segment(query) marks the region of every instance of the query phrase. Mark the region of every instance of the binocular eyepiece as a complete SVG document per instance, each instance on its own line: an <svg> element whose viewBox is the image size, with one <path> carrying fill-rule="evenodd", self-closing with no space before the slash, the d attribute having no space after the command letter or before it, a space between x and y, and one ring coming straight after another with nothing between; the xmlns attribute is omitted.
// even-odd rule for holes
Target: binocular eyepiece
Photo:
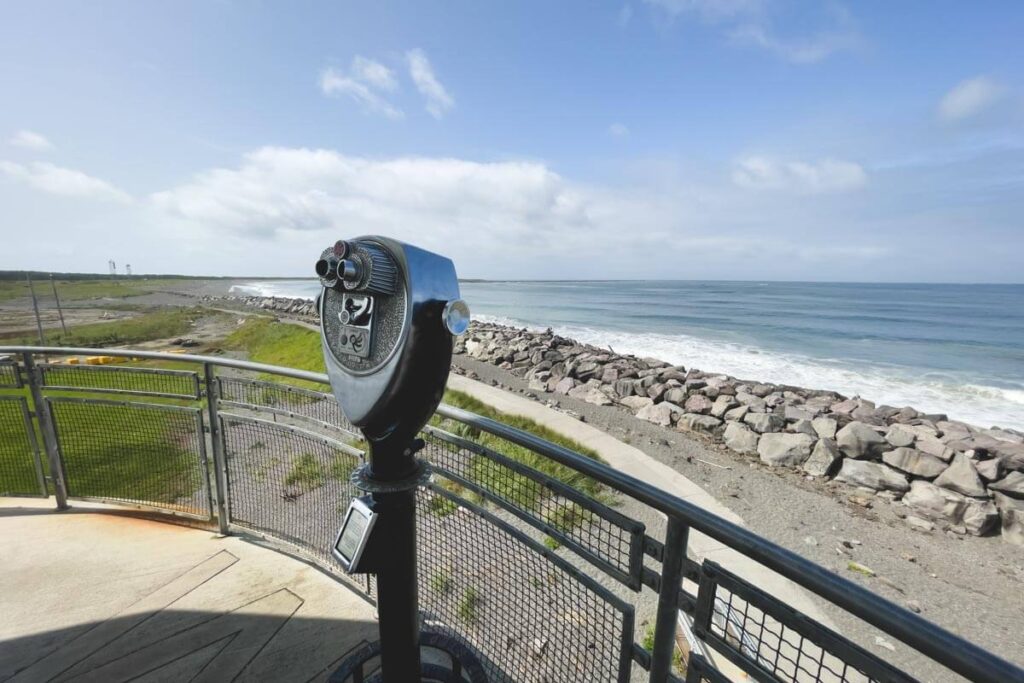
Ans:
<svg viewBox="0 0 1024 683"><path fill-rule="evenodd" d="M334 246L325 250L315 265L315 270L324 288L390 295L396 294L398 285L397 265L384 248L377 244L365 241L351 242L339 240Z"/></svg>

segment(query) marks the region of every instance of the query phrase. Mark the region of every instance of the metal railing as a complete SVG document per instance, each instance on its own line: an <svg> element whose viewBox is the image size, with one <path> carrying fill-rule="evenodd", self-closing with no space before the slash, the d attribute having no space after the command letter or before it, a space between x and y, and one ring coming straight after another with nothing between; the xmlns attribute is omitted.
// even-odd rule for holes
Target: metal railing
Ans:
<svg viewBox="0 0 1024 683"><path fill-rule="evenodd" d="M474 650L493 681L715 681L730 679L714 662L759 681L909 681L915 678L895 666L712 561L697 562L686 554L690 531L703 533L972 681L1024 681L1023 670L852 582L677 497L562 446L452 406L442 405L423 435L434 478L419 494L418 532L421 608L428 629L459 639ZM0 346L0 495L54 495L58 509L77 499L110 502L215 525L222 532L259 536L319 564L372 601L374 581L338 574L328 549L347 505L356 492L348 477L363 457L361 438L337 408L325 375L232 359L135 351ZM677 666L677 622L682 611L700 644ZM59 358L100 355L142 362L134 365L70 365ZM644 638L644 622L654 625Z"/></svg>

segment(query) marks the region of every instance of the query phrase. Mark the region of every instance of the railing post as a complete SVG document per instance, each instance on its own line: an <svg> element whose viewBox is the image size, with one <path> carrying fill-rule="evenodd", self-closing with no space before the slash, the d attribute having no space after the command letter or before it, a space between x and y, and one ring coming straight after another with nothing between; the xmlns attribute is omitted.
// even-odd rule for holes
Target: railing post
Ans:
<svg viewBox="0 0 1024 683"><path fill-rule="evenodd" d="M679 517L669 516L664 547L659 597L656 616L652 657L649 680L653 683L663 683L668 680L672 665L679 608L678 596L682 583L688 538L688 527Z"/></svg>
<svg viewBox="0 0 1024 683"><path fill-rule="evenodd" d="M63 464L58 445L52 416L42 394L42 375L30 352L23 352L22 357L33 402L34 410L39 426L48 460L50 473L49 481L52 481L58 510L68 509L67 496L68 496Z"/></svg>
<svg viewBox="0 0 1024 683"><path fill-rule="evenodd" d="M219 534L224 535L229 535L229 522L227 514L227 505L228 489L226 463L223 438L219 415L219 396L218 385L213 364L206 362L204 366L204 380L207 404L209 428L214 460L214 478Z"/></svg>

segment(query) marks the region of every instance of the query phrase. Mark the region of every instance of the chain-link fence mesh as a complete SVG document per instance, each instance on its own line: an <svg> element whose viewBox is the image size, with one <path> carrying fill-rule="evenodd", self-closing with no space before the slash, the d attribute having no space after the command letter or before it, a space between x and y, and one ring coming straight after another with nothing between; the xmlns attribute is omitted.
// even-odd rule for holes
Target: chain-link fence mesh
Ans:
<svg viewBox="0 0 1024 683"><path fill-rule="evenodd" d="M198 375L194 372L157 369L108 366L69 365L40 365L39 369L42 375L44 387L54 389L78 389L98 392L127 393L145 395L195 398L199 397L199 386Z"/></svg>
<svg viewBox="0 0 1024 683"><path fill-rule="evenodd" d="M454 479L450 480L456 486L478 487L487 496L510 509L549 535L552 544L565 543L602 569L628 584L630 575L634 580L631 585L639 587L640 578L643 525L622 515L599 501L610 498L610 492L592 480L587 480L570 471L563 472L561 480L494 451L437 429L431 429L424 434L427 445L423 455L439 469L461 479L461 484ZM522 447L507 444L511 453Z"/></svg>
<svg viewBox="0 0 1024 683"><path fill-rule="evenodd" d="M0 361L0 388L17 388L21 386L20 377L17 365L9 361Z"/></svg>
<svg viewBox="0 0 1024 683"><path fill-rule="evenodd" d="M492 681L628 681L629 663L623 658L624 634L632 631L632 609L562 560L527 540L525 536L488 513L463 507L444 515L437 514L436 497L448 498L434 491L421 493L418 508L418 545L421 609L432 630L466 640L481 658Z"/></svg>
<svg viewBox="0 0 1024 683"><path fill-rule="evenodd" d="M200 409L184 407L92 399L47 398L64 466L69 496L119 501L165 509L209 519L211 515L211 500Z"/></svg>
<svg viewBox="0 0 1024 683"><path fill-rule="evenodd" d="M19 396L0 396L0 495L28 495L37 496L46 494L44 483L40 481L41 469L37 444L28 412L26 400Z"/></svg>
<svg viewBox="0 0 1024 683"><path fill-rule="evenodd" d="M293 544L328 567L335 566L329 552L352 497L359 493L350 482L351 472L361 464L361 459L351 448L338 441L289 426L222 413L221 418L227 468L229 517L231 523ZM353 582L365 591L364 577L352 577Z"/></svg>
<svg viewBox="0 0 1024 683"><path fill-rule="evenodd" d="M221 402L226 405L261 410L298 417L314 423L320 427L325 427L347 434L354 434L355 429L343 414L336 400L332 394L276 382L230 377L218 377Z"/></svg>

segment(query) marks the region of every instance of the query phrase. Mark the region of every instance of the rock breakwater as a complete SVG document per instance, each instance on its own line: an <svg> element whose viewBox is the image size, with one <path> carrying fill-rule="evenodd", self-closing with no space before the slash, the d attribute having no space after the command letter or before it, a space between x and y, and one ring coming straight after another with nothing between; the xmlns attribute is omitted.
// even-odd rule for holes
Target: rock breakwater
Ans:
<svg viewBox="0 0 1024 683"><path fill-rule="evenodd" d="M906 521L916 529L942 528L956 533L978 535L1000 533L1004 541L1024 547L1024 435L1016 430L978 427L906 406L877 405L866 398L845 396L836 392L747 380L589 346L555 334L474 322L468 333L456 341L455 352L495 365L524 380L536 394L563 394L595 405L626 410L640 419L719 443L744 457L757 458L767 466L793 469L810 478L836 481L906 506ZM227 297L244 304L299 317L315 317L314 305L307 300L259 297Z"/></svg>

